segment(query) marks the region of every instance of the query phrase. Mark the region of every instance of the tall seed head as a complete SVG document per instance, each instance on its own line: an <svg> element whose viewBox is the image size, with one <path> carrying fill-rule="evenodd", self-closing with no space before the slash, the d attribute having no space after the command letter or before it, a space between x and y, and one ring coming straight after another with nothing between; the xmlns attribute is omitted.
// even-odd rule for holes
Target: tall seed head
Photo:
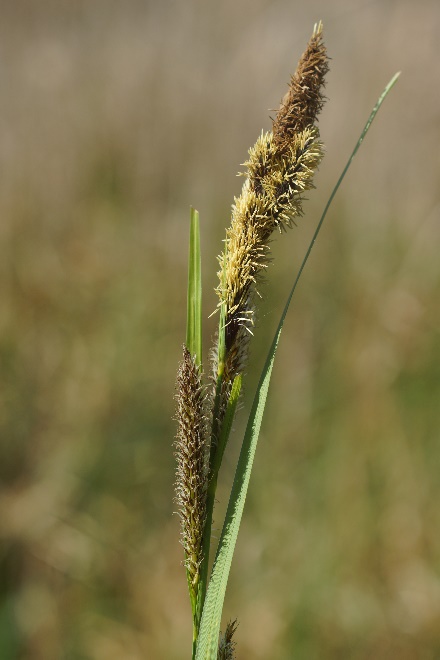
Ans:
<svg viewBox="0 0 440 660"><path fill-rule="evenodd" d="M226 313L226 349L224 391L229 391L227 385L237 373L241 373L247 356L248 342L254 321L254 302L258 284L261 280L269 262L269 242L274 229L283 230L294 225L294 219L302 215L303 194L314 187L313 176L323 156L323 149L318 130L314 123L324 101L322 91L325 75L328 70L328 60L322 40L322 23L315 28L306 50L299 62L296 73L292 77L288 91L274 120L272 132L263 133L249 152L249 158L244 164L247 169L241 195L233 201L231 227L227 230L225 251L219 258L220 267L217 291L220 300L219 305L224 306Z"/></svg>

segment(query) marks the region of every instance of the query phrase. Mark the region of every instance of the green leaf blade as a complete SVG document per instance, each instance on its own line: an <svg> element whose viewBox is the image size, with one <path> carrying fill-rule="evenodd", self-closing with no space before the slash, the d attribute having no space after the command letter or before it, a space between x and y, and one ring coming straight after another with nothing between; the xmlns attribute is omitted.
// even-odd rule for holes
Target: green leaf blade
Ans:
<svg viewBox="0 0 440 660"><path fill-rule="evenodd" d="M219 546L210 581L203 611L196 656L196 660L213 660L217 657L218 641L224 598L231 564L239 529L251 473L268 391L275 353L280 333L278 333L268 357L253 404L241 450Z"/></svg>
<svg viewBox="0 0 440 660"><path fill-rule="evenodd" d="M191 354L195 356L197 364L200 366L202 361L202 315L201 311L202 303L201 262L200 237L199 212L191 207L190 216L190 238L188 268L187 310L186 345Z"/></svg>

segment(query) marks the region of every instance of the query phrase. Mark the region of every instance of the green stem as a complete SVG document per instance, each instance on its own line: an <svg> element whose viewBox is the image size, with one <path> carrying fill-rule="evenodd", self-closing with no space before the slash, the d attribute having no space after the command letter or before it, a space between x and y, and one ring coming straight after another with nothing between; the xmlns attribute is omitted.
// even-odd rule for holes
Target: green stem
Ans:
<svg viewBox="0 0 440 660"><path fill-rule="evenodd" d="M195 660L197 648L198 630L198 626L197 628L195 617L193 620L193 633L192 654L192 660Z"/></svg>
<svg viewBox="0 0 440 660"><path fill-rule="evenodd" d="M213 512L217 482L217 475L213 475L209 483L207 495L206 510L206 520L204 530L202 546L203 559L200 570L200 575L197 598L195 622L196 622L196 638L198 635L207 588L209 560Z"/></svg>
<svg viewBox="0 0 440 660"><path fill-rule="evenodd" d="M217 420L220 403L220 397L222 381L222 377L218 375L213 411L213 423L211 437L210 462L210 477L207 494L206 507L206 517L203 534L202 547L202 563L200 569L200 576L198 588L196 611L196 621L197 635L199 629L207 587L209 560L213 512L218 473L211 472L211 467L213 464L216 451Z"/></svg>
<svg viewBox="0 0 440 660"><path fill-rule="evenodd" d="M206 518L203 535L202 546L202 563L200 569L200 573L194 619L193 640L193 655L195 652L207 588L209 561L213 515L218 476L234 417L241 388L241 375L236 376L233 383L224 416L220 420L220 413L225 361L226 355L225 337L226 305L222 304L220 311L217 354L217 377L214 401L210 445L210 454L209 463L210 477L207 494L206 507Z"/></svg>
<svg viewBox="0 0 440 660"><path fill-rule="evenodd" d="M232 384L225 413L221 423L221 429L219 435L216 449L212 465L212 474L217 477L221 466L225 449L227 445L239 398L241 389L242 374L236 375Z"/></svg>
<svg viewBox="0 0 440 660"><path fill-rule="evenodd" d="M216 449L213 458L210 482L208 487L206 507L207 514L204 532L202 552L203 552L203 562L201 568L198 597L197 602L197 636L200 624L206 593L207 585L210 547L213 513L218 476L224 453L227 444L236 410L241 388L241 375L237 375L234 380L232 387L225 414L221 424L221 428Z"/></svg>
<svg viewBox="0 0 440 660"><path fill-rule="evenodd" d="M219 414L221 402L221 393L223 380L225 353L225 305L222 305L220 311L219 328L218 332L217 363L217 377L214 401L210 445L210 456L209 463L210 477L207 494L206 509L206 518L204 528L202 544L202 561L200 570L195 617L195 639L197 640L207 588L211 535L213 512L217 484L218 468L215 472L212 470L216 453L219 430Z"/></svg>
<svg viewBox="0 0 440 660"><path fill-rule="evenodd" d="M186 573L188 585L188 590L190 598L193 622L193 637L192 658L195 659L196 646L197 636L198 638L199 625L197 625L197 599L195 591L191 581L191 577L187 568Z"/></svg>
<svg viewBox="0 0 440 660"><path fill-rule="evenodd" d="M217 375L215 395L213 407L210 447L210 458L209 467L211 472L216 451L219 434L219 423L221 426L221 421L219 417L221 402L221 397L226 353L225 338L226 306L224 303L220 309L220 314L218 334L217 361Z"/></svg>

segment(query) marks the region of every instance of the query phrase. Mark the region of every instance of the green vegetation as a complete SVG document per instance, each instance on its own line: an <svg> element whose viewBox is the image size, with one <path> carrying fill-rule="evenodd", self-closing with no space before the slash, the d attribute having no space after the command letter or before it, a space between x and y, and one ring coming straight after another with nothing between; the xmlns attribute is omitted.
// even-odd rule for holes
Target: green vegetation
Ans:
<svg viewBox="0 0 440 660"><path fill-rule="evenodd" d="M436 659L440 653L439 558L440 383L438 219L439 188L437 158L439 90L431 81L437 50L438 3L376 3L302 5L257 2L231 3L41 2L4 3L0 31L2 96L0 126L0 657L9 660L104 660L187 660L191 646L190 610L172 493L174 461L170 447L175 433L172 393L184 332L189 204L197 204L202 224L205 365L219 317L206 318L216 305L214 264L229 218L231 200L242 186L233 174L260 130L270 128L269 110L282 92L316 15L323 16L332 64L320 126L327 151L298 228L271 244L273 257L258 314L242 396L218 482L213 531L220 536L247 413L293 274L300 264L330 190L384 81L399 67L404 73L371 131L331 209L283 329L225 601L225 616L240 619L236 635L239 660Z"/></svg>

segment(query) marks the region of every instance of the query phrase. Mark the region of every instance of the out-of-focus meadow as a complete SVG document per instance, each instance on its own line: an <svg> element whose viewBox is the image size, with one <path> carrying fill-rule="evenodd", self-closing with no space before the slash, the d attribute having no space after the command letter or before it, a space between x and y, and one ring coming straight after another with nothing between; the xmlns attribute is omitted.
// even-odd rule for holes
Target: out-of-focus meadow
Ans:
<svg viewBox="0 0 440 660"><path fill-rule="evenodd" d="M177 660L190 657L190 612L172 499L174 378L184 336L189 204L201 211L206 353L217 321L207 317L215 307L216 262L232 202L242 183L235 175L262 128L270 129L270 109L276 108L316 21L323 18L331 68L320 126L327 152L298 228L276 239L249 368L244 407L223 471L216 522L220 528L249 399L289 287L326 200L381 89L397 70L404 71L366 140L333 207L302 280L282 338L225 606L225 616L238 618L238 659L429 659L440 658L440 71L438 49L440 6L436 0L270 2L266 0L165 2L139 1L3 0L0 5L0 534L0 657L5 660Z"/></svg>

